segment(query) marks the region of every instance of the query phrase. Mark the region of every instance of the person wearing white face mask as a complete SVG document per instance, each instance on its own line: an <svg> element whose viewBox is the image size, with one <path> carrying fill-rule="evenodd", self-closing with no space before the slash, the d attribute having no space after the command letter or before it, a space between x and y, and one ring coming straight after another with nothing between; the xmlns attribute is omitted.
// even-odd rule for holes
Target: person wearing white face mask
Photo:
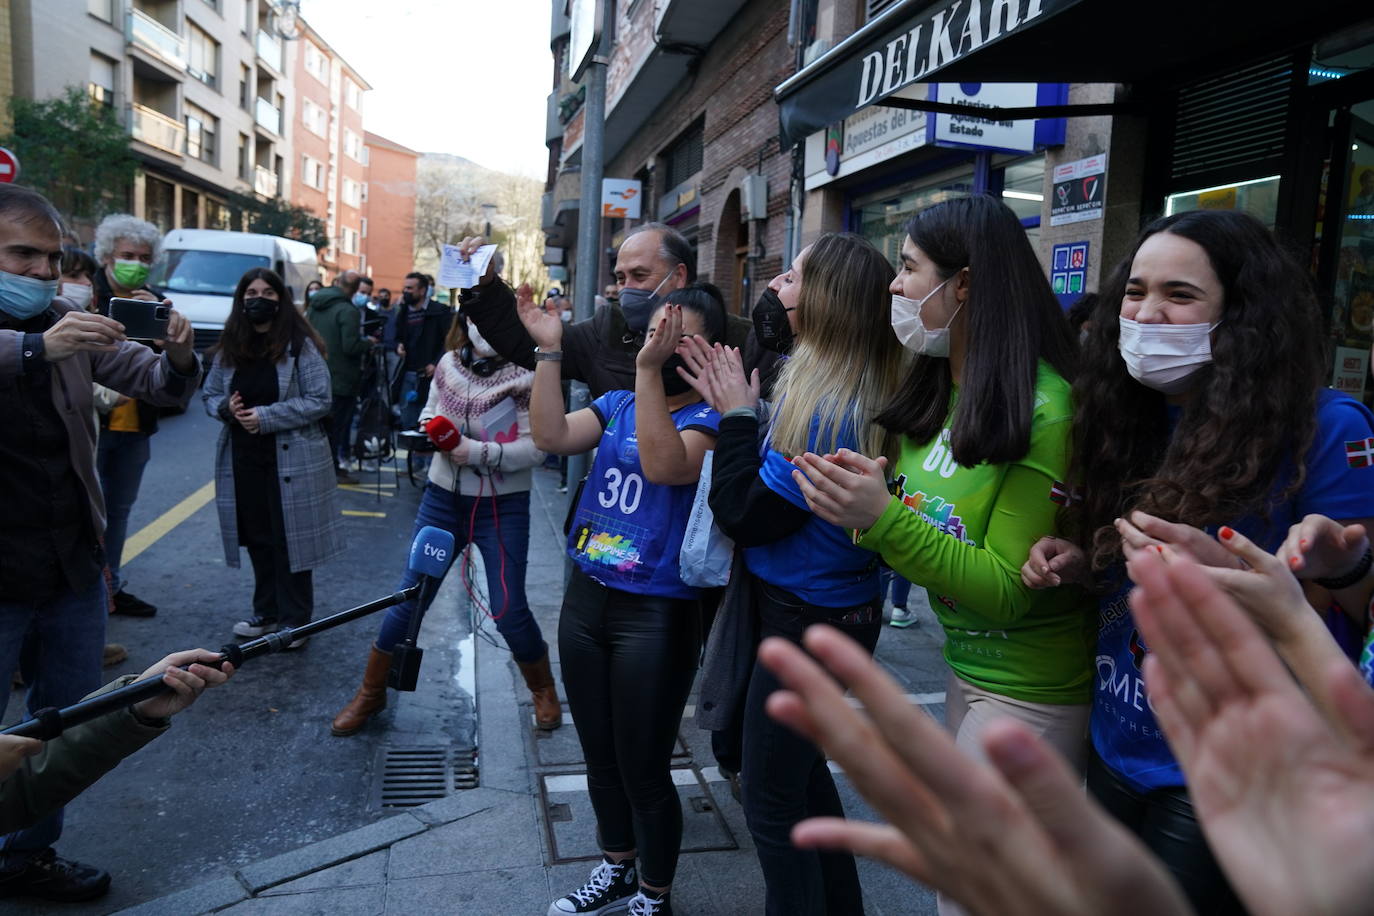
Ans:
<svg viewBox="0 0 1374 916"><path fill-rule="evenodd" d="M1080 592L1034 593L1018 576L1019 563L1038 537L1054 529L1067 474L1072 408L1068 390L1076 365L1074 339L1020 223L1011 210L993 197L977 196L940 203L916 215L908 224L900 271L890 287L892 331L917 358L892 403L875 422L902 437L890 492L886 462L841 449L837 455L804 454L793 475L817 516L854 531L855 544L880 554L894 571L929 591L931 606L946 632L944 655L950 669L945 720L961 748L981 757L980 735L990 720L1007 715L1028 724L1079 767L1084 762L1091 681L1091 605Z"/></svg>
<svg viewBox="0 0 1374 916"><path fill-rule="evenodd" d="M1307 273L1257 220L1241 212L1196 210L1150 224L1104 288L1083 352L1083 368L1075 385L1076 427L1074 483L1084 497L1070 508L1078 543L1048 538L1034 545L1022 573L1036 588L1075 583L1099 585L1099 628L1088 785L1096 798L1164 860L1200 914L1244 912L1214 861L1194 815L1182 773L1158 726L1140 673L1149 649L1132 619L1124 563L1143 551L1167 546L1208 566L1235 567L1239 562L1211 536L1226 524L1270 552L1281 544L1291 525L1314 513L1368 527L1374 518L1374 417L1360 402L1324 387L1329 370L1321 328L1325 325ZM1368 555L1351 569L1316 565L1295 574L1337 592L1369 571ZM1365 607L1346 608L1359 632L1363 632Z"/></svg>

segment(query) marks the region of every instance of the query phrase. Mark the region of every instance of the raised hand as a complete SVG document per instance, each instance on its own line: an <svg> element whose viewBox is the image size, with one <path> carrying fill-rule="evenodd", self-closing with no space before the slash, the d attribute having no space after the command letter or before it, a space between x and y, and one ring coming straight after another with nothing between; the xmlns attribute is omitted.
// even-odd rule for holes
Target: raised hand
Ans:
<svg viewBox="0 0 1374 916"><path fill-rule="evenodd" d="M1142 552L1130 565L1134 618L1152 651L1144 663L1152 707L1186 775L1191 798L1211 846L1237 893L1254 916L1285 916L1296 913L1330 916L1367 913L1374 889L1374 787L1374 695L1346 659L1334 659L1319 676L1324 684L1307 684L1333 697L1342 731L1326 723L1274 653L1255 624L1190 559Z"/></svg>
<svg viewBox="0 0 1374 916"><path fill-rule="evenodd" d="M760 396L760 378L757 368L750 375L746 375L739 349L715 344L705 373L709 376L712 395L711 405L720 413L740 407L758 408Z"/></svg>
<svg viewBox="0 0 1374 916"><path fill-rule="evenodd" d="M83 311L68 311L43 334L44 344L44 358L50 363L60 362L81 351L114 352L125 339L123 325L106 316Z"/></svg>
<svg viewBox="0 0 1374 916"><path fill-rule="evenodd" d="M940 724L908 702L901 689L859 645L830 627L816 624L807 630L803 642L815 661L789 642L774 638L763 641L758 656L785 686L767 700L768 713L822 746L858 790L890 823L876 824L828 818L804 820L792 831L795 844L808 848L840 848L879 859L951 897L974 914L1025 916L1036 914L1179 916L1191 912L1173 881L1145 848L1088 798L1064 761L1022 725L1008 719L990 724L983 739L991 764L971 759ZM842 691L847 686L863 704L865 714L851 707Z"/></svg>
<svg viewBox="0 0 1374 916"><path fill-rule="evenodd" d="M1067 539L1050 536L1044 536L1032 545L1027 560L1021 568L1021 579L1026 586L1033 589L1056 587L1066 583L1088 585L1088 561L1083 550Z"/></svg>
<svg viewBox="0 0 1374 916"><path fill-rule="evenodd" d="M1370 545L1364 525L1344 525L1325 516L1312 514L1307 516L1291 528L1277 555L1297 576L1304 579L1321 578L1335 578L1345 575L1358 565Z"/></svg>
<svg viewBox="0 0 1374 916"><path fill-rule="evenodd" d="M845 528L866 529L876 523L892 499L886 480L887 459L883 457L874 460L848 449L841 449L835 456L822 457L809 452L792 460L798 469L791 472L811 511L822 519Z"/></svg>
<svg viewBox="0 0 1374 916"><path fill-rule="evenodd" d="M1125 518L1116 519L1115 526L1122 539L1124 557L1129 562L1138 550L1167 546L1179 553L1183 553L1206 565L1228 567L1239 567L1238 561L1202 530L1189 525L1169 522L1140 511L1133 511Z"/></svg>
<svg viewBox="0 0 1374 916"><path fill-rule="evenodd" d="M651 329L636 358L637 369L659 371L667 360L677 351L682 334L683 323L681 305L668 305L663 307L663 316L655 327Z"/></svg>
<svg viewBox="0 0 1374 916"><path fill-rule="evenodd" d="M545 350L557 350L561 345L563 330L563 324L559 310L550 302L540 305L535 302L533 288L527 283L523 283L516 291L516 302L517 314L537 346Z"/></svg>

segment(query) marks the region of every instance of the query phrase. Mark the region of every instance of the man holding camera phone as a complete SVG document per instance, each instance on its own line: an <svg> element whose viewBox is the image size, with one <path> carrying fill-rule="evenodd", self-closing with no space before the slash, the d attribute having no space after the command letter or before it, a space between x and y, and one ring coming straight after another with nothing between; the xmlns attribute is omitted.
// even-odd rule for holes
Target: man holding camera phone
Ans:
<svg viewBox="0 0 1374 916"><path fill-rule="evenodd" d="M93 381L154 406L187 406L201 372L188 319L173 310L161 353L127 339L122 325L106 316L89 313L56 296L61 252L61 218L46 198L26 188L0 184L0 495L0 671L14 671L27 644L32 671L27 697L28 710L71 705L99 686L108 609L101 536L105 530L105 502L97 475L92 409ZM108 872L62 858L51 849L63 828L60 810L31 827L0 838L0 897L23 895L55 901L89 900L105 893L111 880ZM11 684L0 677L0 709L7 702Z"/></svg>

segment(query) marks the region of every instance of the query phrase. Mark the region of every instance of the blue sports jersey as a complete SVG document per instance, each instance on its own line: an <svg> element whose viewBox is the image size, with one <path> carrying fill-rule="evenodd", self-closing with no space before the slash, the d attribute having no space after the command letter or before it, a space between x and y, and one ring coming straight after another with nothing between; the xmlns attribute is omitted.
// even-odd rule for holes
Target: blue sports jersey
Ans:
<svg viewBox="0 0 1374 916"><path fill-rule="evenodd" d="M680 581L679 554L697 485L668 486L650 483L643 475L636 430L635 399L633 391L609 391L590 405L602 421L604 429L595 461L575 513L567 544L568 553L585 574L605 586L632 593L677 598L695 598L700 590ZM678 430L696 429L714 436L718 430L720 414L701 401L675 411L672 416Z"/></svg>
<svg viewBox="0 0 1374 916"><path fill-rule="evenodd" d="M1141 669L1149 649L1134 624L1127 600L1130 582L1100 604L1094 702L1091 715L1091 736L1095 752L1118 776L1139 792L1184 785L1183 775L1150 708ZM1316 429L1304 486L1293 500L1275 507L1268 522L1252 516L1231 526L1270 552L1280 547L1290 527L1308 514L1321 514L1335 519L1374 518L1374 417L1366 407L1348 396L1325 388L1318 397Z"/></svg>
<svg viewBox="0 0 1374 916"><path fill-rule="evenodd" d="M848 531L812 515L798 531L778 541L744 549L745 566L757 577L792 593L812 605L837 608L854 606L874 600L880 591L877 553L855 546ZM784 455L765 446L759 476L768 488L799 508L809 511L805 499L791 474L795 468ZM851 423L844 423L836 436L836 447L860 451ZM815 451L819 428L819 422L814 420L808 439L808 450Z"/></svg>

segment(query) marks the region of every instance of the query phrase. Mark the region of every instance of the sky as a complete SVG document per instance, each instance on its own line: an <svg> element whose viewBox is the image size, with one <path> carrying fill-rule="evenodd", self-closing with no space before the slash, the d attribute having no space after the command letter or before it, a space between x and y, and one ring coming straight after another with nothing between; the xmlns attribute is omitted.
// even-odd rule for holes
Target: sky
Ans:
<svg viewBox="0 0 1374 916"><path fill-rule="evenodd" d="M301 15L373 88L364 96L364 127L417 151L455 154L500 171L542 178L546 171L548 154L544 142L547 97L552 87L552 59L549 49L551 0L301 0Z"/></svg>

